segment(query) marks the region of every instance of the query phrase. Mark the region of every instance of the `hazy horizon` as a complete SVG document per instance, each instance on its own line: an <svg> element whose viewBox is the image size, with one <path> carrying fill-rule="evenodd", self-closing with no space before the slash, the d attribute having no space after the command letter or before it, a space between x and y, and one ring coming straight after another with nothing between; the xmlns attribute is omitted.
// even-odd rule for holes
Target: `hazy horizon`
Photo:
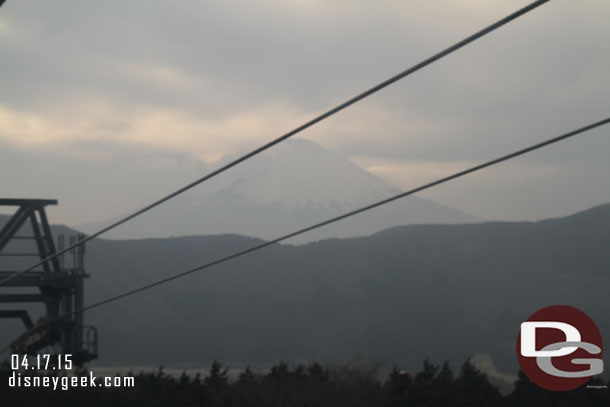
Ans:
<svg viewBox="0 0 610 407"><path fill-rule="evenodd" d="M382 2L282 2L270 0L255 4L241 1L201 4L189 2L115 2L95 3L8 1L0 13L0 48L4 62L0 86L0 169L5 175L2 196L58 198L61 205L50 209L52 222L73 224L104 220L129 213L216 168L221 158L251 148L286 132L328 108L415 63L528 3L524 2ZM603 118L609 86L605 73L610 69L607 47L609 3L601 1L576 2L556 0L298 136L348 158L351 162L403 190ZM580 137L426 192L421 196L487 220L535 220L566 215L610 201L608 129L602 128Z"/></svg>

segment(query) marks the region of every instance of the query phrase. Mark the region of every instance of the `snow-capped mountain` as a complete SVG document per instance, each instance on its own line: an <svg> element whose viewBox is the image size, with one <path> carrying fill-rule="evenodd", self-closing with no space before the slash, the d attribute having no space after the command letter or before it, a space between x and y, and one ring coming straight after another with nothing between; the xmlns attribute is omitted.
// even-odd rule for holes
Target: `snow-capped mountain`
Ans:
<svg viewBox="0 0 610 407"><path fill-rule="evenodd" d="M108 234L108 238L140 238L233 233L269 239L369 204L400 192L397 188L352 163L342 155L327 150L310 141L299 139L288 140L155 209ZM481 220L473 216L434 202L413 196L343 221L292 241L301 243L328 237L348 237L368 235L392 226L419 223L466 223ZM81 225L79 229L91 234L109 222Z"/></svg>

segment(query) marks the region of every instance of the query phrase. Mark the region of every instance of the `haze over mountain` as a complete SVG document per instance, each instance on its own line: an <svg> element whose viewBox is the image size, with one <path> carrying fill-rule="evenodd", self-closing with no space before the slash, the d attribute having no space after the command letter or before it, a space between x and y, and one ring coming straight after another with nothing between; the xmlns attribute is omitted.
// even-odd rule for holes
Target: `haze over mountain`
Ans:
<svg viewBox="0 0 610 407"><path fill-rule="evenodd" d="M515 342L520 323L535 311L548 305L563 304L579 307L593 318L604 337L610 337L610 297L607 290L610 285L610 203L566 217L536 222L491 222L463 225L413 225L392 228L364 238L332 239L304 245L277 245L87 312L86 320L100 329L100 363L193 367L207 365L215 358L240 367L246 364L264 365L282 360L344 361L354 357L376 362L396 363L406 369L417 369L425 356L438 363L447 359L456 364L476 353L490 354L501 371L516 372ZM91 277L86 284L87 305L260 243L259 239L230 235L138 240L94 240L87 246L86 267ZM6 342L22 328L17 320L11 325L3 322L0 339ZM68 231L64 227L54 226L55 233Z"/></svg>
<svg viewBox="0 0 610 407"><path fill-rule="evenodd" d="M326 240L301 246L278 245L90 312L88 321L97 324L103 333L103 357L118 362L202 364L216 358L229 362L263 364L281 360L312 360L339 361L357 357L377 362L396 363L408 369L416 369L424 357L457 363L478 352L490 354L501 370L515 373L517 367L514 349L520 323L540 307L566 303L586 311L597 323L604 338L610 336L610 319L605 311L610 309L610 253L606 248L610 238L610 203L568 217L535 222L494 222L466 225L414 225L392 228L368 237ZM88 283L88 303L223 256L260 242L254 239L231 235L126 241L95 240L86 257L92 277Z"/></svg>
<svg viewBox="0 0 610 407"><path fill-rule="evenodd" d="M310 141L299 139L291 139L202 185L109 233L106 237L117 239L233 233L267 239L328 219L398 193L398 189L376 176L355 165L343 156L325 149ZM432 201L413 196L361 215L351 220L305 235L292 242L307 242L329 237L349 237L367 235L393 226L421 223L464 223L481 221L477 217ZM107 221L74 226L86 233L92 233L111 222Z"/></svg>

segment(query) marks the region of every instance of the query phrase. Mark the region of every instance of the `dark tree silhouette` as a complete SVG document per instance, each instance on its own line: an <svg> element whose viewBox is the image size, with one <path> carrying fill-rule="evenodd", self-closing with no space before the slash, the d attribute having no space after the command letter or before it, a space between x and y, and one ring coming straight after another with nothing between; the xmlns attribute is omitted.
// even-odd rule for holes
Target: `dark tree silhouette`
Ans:
<svg viewBox="0 0 610 407"><path fill-rule="evenodd" d="M603 387L598 389L584 387L568 392L549 392L533 384L521 372L512 394L503 397L483 373L468 360L462 365L459 375L455 376L447 361L440 366L425 360L421 371L411 374L394 367L385 381L380 379L376 367L350 365L329 368L316 363L291 365L281 362L262 373L247 368L234 380L229 380L228 369L215 360L204 379L197 375L192 378L185 373L176 377L166 374L162 367L153 373L135 375L136 388L91 388L54 391L48 389L14 388L7 387L8 379L13 373L6 364L0 366L0 398L3 406L86 406L90 407L155 406L290 407L335 407L454 406L516 407L525 406L545 407L582 406L610 406L610 398L607 383L594 377L588 384ZM88 375L86 370L75 372L80 375ZM57 371L49 376L61 376ZM27 375L37 375L28 371Z"/></svg>

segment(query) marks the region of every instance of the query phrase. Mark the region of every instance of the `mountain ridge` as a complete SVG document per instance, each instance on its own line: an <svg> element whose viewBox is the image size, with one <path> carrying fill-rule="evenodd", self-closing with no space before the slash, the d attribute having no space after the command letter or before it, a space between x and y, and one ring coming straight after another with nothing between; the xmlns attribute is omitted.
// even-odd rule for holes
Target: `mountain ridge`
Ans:
<svg viewBox="0 0 610 407"><path fill-rule="evenodd" d="M267 151L217 178L212 179L202 187L194 189L131 222L128 226L109 233L110 238L116 239L228 233L232 233L268 239L323 221L394 195L400 192L397 188L352 163L340 154L326 150L310 141L296 139L289 140L271 151ZM403 201L395 202L353 219L346 223L312 233L294 241L304 243L330 237L347 237L364 235L396 225L412 223L461 223L482 221L481 219L435 202L414 196ZM111 223L107 222L79 225L74 227L90 234Z"/></svg>
<svg viewBox="0 0 610 407"><path fill-rule="evenodd" d="M410 225L391 229L366 237L324 240L303 245L279 244L172 282L87 312L86 322L97 326L101 334L101 363L197 366L218 359L234 365L259 365L282 360L313 360L332 362L356 358L377 362L392 361L408 369L417 367L424 355L434 360L460 360L477 353L489 354L500 370L515 372L514 341L520 323L536 310L552 304L570 304L583 310L595 320L604 336L610 335L610 318L604 311L609 308L610 260L607 243L610 238L610 203L567 216L535 222L491 222L457 225ZM85 265L90 278L86 282L87 305L259 244L262 240L233 234L133 240L93 239L87 246ZM14 325L0 332L0 339L9 341ZM64 227L53 226L54 234L71 232Z"/></svg>

